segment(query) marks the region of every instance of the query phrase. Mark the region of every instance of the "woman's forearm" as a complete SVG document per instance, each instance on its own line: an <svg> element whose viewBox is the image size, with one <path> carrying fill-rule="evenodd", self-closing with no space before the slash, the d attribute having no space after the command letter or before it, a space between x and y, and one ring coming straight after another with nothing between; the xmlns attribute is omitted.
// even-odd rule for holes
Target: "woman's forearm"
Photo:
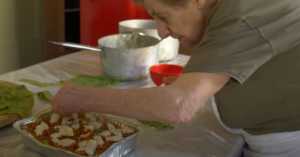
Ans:
<svg viewBox="0 0 300 157"><path fill-rule="evenodd" d="M155 120L178 123L187 122L191 120L196 112L204 105L206 104L207 100L223 87L229 79L229 76L217 74L194 73L196 74L185 74L183 75L171 85L163 87L136 89L126 89L126 90L106 88L101 88L85 87L73 85L65 85L54 98L52 104L53 102L54 111L65 114L68 114L76 112L95 112L119 115L144 120Z"/></svg>
<svg viewBox="0 0 300 157"><path fill-rule="evenodd" d="M96 100L92 101L91 108L96 111L126 116L139 119L148 120L156 120L180 123L190 121L194 115L202 106L206 104L207 100L223 87L229 79L229 77L225 75L209 74L190 74L183 76L170 86L155 88L133 89L120 90L116 89L95 89L95 87L91 93L95 93Z"/></svg>
<svg viewBox="0 0 300 157"><path fill-rule="evenodd" d="M93 88L91 93L94 93L96 100L91 101L90 105L92 110L99 112L109 113L118 115L127 116L134 118L145 120L150 120L169 121L177 122L177 116L179 113L181 102L183 100L183 96L180 90L172 89L172 87L162 87L160 88L134 89L118 90L120 89L99 89Z"/></svg>

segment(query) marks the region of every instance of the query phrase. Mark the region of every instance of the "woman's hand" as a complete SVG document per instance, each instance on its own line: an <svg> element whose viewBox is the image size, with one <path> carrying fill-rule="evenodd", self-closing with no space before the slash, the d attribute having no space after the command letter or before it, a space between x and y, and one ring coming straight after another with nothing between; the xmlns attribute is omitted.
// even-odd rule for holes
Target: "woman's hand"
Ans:
<svg viewBox="0 0 300 157"><path fill-rule="evenodd" d="M89 104L92 100L90 99L93 99L92 94L86 87L82 87L70 84L66 84L63 88L59 90L59 91L54 98L52 102L54 111L63 114L69 114L74 113L85 112L89 111L91 106Z"/></svg>

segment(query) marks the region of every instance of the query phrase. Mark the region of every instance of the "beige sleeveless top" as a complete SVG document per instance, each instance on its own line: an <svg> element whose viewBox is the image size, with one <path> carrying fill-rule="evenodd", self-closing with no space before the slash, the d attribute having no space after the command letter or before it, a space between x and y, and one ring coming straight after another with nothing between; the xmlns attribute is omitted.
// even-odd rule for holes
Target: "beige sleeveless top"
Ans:
<svg viewBox="0 0 300 157"><path fill-rule="evenodd" d="M296 93L300 93L300 74L300 1L292 0L271 0L267 1L257 0L223 0L220 3L215 14L210 21L207 37L202 43L195 47L191 59L186 68L186 72L198 72L225 73L233 78L216 96L216 100L220 113L221 118L227 126L234 128L242 128L252 134L261 134L286 131L291 131L300 129L300 115L296 111L300 110L300 101L298 101Z"/></svg>

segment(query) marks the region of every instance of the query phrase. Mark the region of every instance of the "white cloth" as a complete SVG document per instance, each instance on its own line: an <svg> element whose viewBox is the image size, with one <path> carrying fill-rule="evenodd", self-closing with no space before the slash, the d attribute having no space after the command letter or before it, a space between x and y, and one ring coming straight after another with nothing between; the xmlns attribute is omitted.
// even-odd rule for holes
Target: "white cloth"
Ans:
<svg viewBox="0 0 300 157"><path fill-rule="evenodd" d="M214 98L212 98L211 102L212 108L213 106L213 111L219 122L226 130L232 133L242 135L247 145L245 146L243 151L244 153L244 157L296 157L300 156L300 131L288 132L276 133L260 135L252 135L241 129L234 129L230 128L223 123L222 121L216 104Z"/></svg>

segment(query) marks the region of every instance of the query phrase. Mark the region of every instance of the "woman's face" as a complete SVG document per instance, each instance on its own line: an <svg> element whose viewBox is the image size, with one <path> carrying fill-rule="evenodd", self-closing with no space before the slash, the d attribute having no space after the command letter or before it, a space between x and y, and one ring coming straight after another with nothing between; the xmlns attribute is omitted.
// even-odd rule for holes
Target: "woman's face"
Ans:
<svg viewBox="0 0 300 157"><path fill-rule="evenodd" d="M181 48L186 49L191 49L193 46L201 41L205 33L207 23L208 19L208 10L205 3L208 0L187 0L186 5L182 6L171 6L164 3L159 0L144 0L144 5L148 12L153 17L157 24L157 28L160 36L163 38L170 36L174 37L179 39Z"/></svg>

